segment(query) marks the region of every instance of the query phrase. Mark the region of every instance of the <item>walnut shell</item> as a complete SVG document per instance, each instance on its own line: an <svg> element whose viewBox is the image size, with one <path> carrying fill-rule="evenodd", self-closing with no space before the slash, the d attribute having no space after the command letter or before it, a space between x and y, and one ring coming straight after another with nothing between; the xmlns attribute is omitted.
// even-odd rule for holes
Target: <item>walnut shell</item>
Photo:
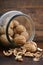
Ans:
<svg viewBox="0 0 43 65"><path fill-rule="evenodd" d="M17 51L18 50L14 49L13 54L15 57L17 55Z"/></svg>
<svg viewBox="0 0 43 65"><path fill-rule="evenodd" d="M39 48L36 49L41 52L43 51L43 49Z"/></svg>
<svg viewBox="0 0 43 65"><path fill-rule="evenodd" d="M6 51L3 51L3 53L5 56L9 56L12 55L12 51L10 50Z"/></svg>
<svg viewBox="0 0 43 65"><path fill-rule="evenodd" d="M27 30L26 29L23 25L18 25L16 28L17 32L20 33Z"/></svg>
<svg viewBox="0 0 43 65"><path fill-rule="evenodd" d="M17 20L12 20L10 24L10 26L12 29L20 24L19 23Z"/></svg>
<svg viewBox="0 0 43 65"><path fill-rule="evenodd" d="M26 52L24 55L24 56L29 57L34 57L33 53L30 52Z"/></svg>
<svg viewBox="0 0 43 65"><path fill-rule="evenodd" d="M9 26L12 30L14 27L14 21L11 21L10 26Z"/></svg>
<svg viewBox="0 0 43 65"><path fill-rule="evenodd" d="M30 42L26 42L24 45L24 46L27 50L31 52L35 52L37 49L37 44L35 42L29 41Z"/></svg>
<svg viewBox="0 0 43 65"><path fill-rule="evenodd" d="M15 33L14 38L19 36L19 34L16 34Z"/></svg>
<svg viewBox="0 0 43 65"><path fill-rule="evenodd" d="M42 54L43 53L37 52L35 54L34 52L34 56L37 58L40 58Z"/></svg>
<svg viewBox="0 0 43 65"><path fill-rule="evenodd" d="M14 32L12 31L14 30L9 27L8 32L9 35L12 36L13 36Z"/></svg>
<svg viewBox="0 0 43 65"><path fill-rule="evenodd" d="M21 35L19 36L14 38L14 42L19 45L23 45L26 41L25 37Z"/></svg>
<svg viewBox="0 0 43 65"><path fill-rule="evenodd" d="M4 45L8 45L9 43L7 39L5 34L4 34L0 36L0 40L3 44Z"/></svg>
<svg viewBox="0 0 43 65"><path fill-rule="evenodd" d="M22 56L18 55L15 57L15 61L16 60L20 62L24 61L23 60Z"/></svg>
<svg viewBox="0 0 43 65"><path fill-rule="evenodd" d="M29 37L29 36L28 32L24 31L26 32L22 32L21 35L23 35L26 39L27 41Z"/></svg>
<svg viewBox="0 0 43 65"><path fill-rule="evenodd" d="M17 31L15 27L14 30L14 34L17 34Z"/></svg>

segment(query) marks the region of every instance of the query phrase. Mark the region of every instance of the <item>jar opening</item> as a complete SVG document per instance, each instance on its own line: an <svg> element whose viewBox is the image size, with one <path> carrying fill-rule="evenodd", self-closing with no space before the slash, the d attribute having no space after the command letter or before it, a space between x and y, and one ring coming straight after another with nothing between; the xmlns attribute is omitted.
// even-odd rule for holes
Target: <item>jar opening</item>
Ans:
<svg viewBox="0 0 43 65"><path fill-rule="evenodd" d="M25 27L29 35L27 40L33 40L34 37L34 34L35 34L35 28L34 28L34 24L33 24L31 17L24 14L21 14L21 15L16 15L12 17L8 23L6 28L6 36L7 36L8 41L10 42L10 44L16 46L17 44L14 41L13 39L14 39L15 32L17 34L16 31L14 32L14 28L16 28L16 26L15 27L12 26L15 25L14 23L13 25L10 24L13 23L15 21L15 22L18 21L19 22L19 25L23 25ZM11 27L11 30L8 29ZM11 31L9 35L9 31ZM12 29L13 28L13 31L11 31ZM17 22L16 25L18 24ZM11 33L11 32L13 32ZM19 33L20 34L20 33ZM11 34L11 35L10 35ZM13 34L13 35L12 34ZM11 35L12 35L12 36Z"/></svg>

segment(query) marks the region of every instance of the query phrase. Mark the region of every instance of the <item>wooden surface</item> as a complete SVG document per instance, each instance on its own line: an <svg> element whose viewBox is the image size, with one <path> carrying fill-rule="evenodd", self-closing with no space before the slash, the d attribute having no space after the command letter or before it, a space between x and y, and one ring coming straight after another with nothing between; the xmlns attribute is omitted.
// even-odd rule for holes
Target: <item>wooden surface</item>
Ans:
<svg viewBox="0 0 43 65"><path fill-rule="evenodd" d="M0 0L0 16L4 13L11 10L18 10L24 12L26 14L30 15L32 18L35 25L35 36L34 41L37 42L37 43L40 48L43 48L43 0ZM13 64L18 65L20 65L20 62L17 62L15 61L13 56L9 58L10 57L7 58L1 55L2 53L0 50L0 65L15 65ZM43 65L43 59L40 60L40 62L33 62L31 59L25 58L22 64L21 62L21 65Z"/></svg>

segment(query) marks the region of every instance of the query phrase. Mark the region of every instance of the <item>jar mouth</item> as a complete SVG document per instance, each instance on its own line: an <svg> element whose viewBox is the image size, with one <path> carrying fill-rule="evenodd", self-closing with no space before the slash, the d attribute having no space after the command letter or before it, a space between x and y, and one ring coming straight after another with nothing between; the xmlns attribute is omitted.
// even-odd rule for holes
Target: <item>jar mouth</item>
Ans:
<svg viewBox="0 0 43 65"><path fill-rule="evenodd" d="M17 46L15 42L11 41L9 37L8 30L10 24L13 19L19 16L24 16L30 19L31 21L32 29L32 33L28 40L31 41L34 39L35 33L35 27L33 21L31 17L25 14L18 14L14 16L13 16L9 21L6 27L6 34L7 38L11 45Z"/></svg>

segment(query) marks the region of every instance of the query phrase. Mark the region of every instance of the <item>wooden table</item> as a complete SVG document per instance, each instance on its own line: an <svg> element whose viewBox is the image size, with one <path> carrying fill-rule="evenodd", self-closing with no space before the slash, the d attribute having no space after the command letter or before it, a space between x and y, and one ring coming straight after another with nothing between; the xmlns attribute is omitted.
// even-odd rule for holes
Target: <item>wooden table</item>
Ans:
<svg viewBox="0 0 43 65"><path fill-rule="evenodd" d="M24 12L26 14L30 15L33 20L33 21L35 25L35 36L34 40L38 45L38 47L43 48L43 0L0 0L0 16L4 13L11 10L18 10ZM38 62L33 62L31 58L27 59L29 58L24 58L24 61L22 62L18 62L14 60L14 56L10 57L4 57L2 53L1 48L0 49L0 65L21 65L19 64L24 65L43 65L43 59L42 59Z"/></svg>

